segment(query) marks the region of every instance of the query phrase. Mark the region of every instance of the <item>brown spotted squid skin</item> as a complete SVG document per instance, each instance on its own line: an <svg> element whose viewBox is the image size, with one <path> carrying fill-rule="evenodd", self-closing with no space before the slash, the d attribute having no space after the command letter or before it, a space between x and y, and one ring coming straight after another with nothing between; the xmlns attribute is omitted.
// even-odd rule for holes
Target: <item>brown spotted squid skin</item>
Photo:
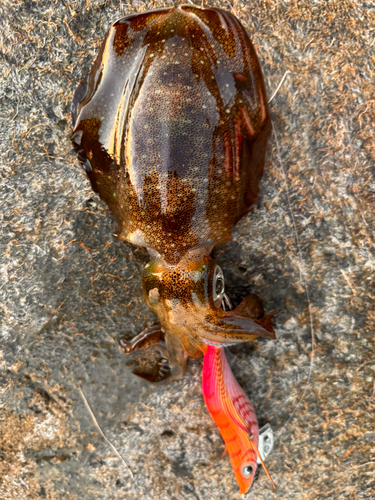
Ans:
<svg viewBox="0 0 375 500"><path fill-rule="evenodd" d="M157 314L164 334L173 378L182 377L188 355L198 357L204 353L206 344L225 345L251 340L259 336L274 337L273 330L268 319L256 320L242 307L226 313L221 307L223 282L210 255L213 246L231 239L232 228L257 200L260 180L263 173L267 141L270 133L270 117L261 69L254 49L244 28L232 14L219 9L180 5L125 17L113 24L107 34L91 71L76 90L73 103L73 144L91 182L92 187L108 205L117 223L116 237L148 249L152 259L146 267L143 276L143 289L147 303Z"/></svg>

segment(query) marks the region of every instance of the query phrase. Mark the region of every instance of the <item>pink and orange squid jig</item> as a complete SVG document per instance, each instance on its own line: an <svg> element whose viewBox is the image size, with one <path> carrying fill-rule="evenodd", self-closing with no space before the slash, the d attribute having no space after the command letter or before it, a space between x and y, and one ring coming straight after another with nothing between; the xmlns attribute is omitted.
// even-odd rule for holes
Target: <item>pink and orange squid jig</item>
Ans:
<svg viewBox="0 0 375 500"><path fill-rule="evenodd" d="M247 396L234 377L226 357L224 348L209 346L204 356L202 378L202 390L206 406L222 437L231 462L232 468L241 493L244 499L251 488L257 469L257 458L260 460L273 486L275 486L258 449L259 430L256 415L252 405Z"/></svg>

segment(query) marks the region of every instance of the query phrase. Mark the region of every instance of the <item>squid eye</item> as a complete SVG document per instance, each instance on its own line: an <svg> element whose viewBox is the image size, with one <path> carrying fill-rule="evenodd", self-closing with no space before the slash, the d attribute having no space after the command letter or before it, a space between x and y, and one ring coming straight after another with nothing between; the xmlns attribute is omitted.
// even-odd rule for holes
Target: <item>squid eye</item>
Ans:
<svg viewBox="0 0 375 500"><path fill-rule="evenodd" d="M222 269L218 266L217 265L214 271L213 284L213 299L215 307L220 307L223 299L225 288L225 284L224 277Z"/></svg>
<svg viewBox="0 0 375 500"><path fill-rule="evenodd" d="M249 478L252 474L254 469L253 465L247 463L242 466L241 473L245 478Z"/></svg>

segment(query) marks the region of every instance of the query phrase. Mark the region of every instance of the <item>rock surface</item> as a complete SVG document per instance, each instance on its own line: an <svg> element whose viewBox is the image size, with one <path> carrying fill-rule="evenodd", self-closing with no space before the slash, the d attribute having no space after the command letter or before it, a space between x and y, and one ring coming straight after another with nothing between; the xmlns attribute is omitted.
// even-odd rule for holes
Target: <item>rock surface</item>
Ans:
<svg viewBox="0 0 375 500"><path fill-rule="evenodd" d="M0 113L1 161L0 309L1 313L0 499L99 500L203 500L240 498L220 437L204 406L200 385L201 360L192 361L182 382L156 388L135 377L117 346L119 337L130 338L155 319L143 301L140 276L148 256L141 250L113 239L111 214L92 192L70 144L70 102L79 80L89 71L107 28L119 17L173 2L7 0L0 5L1 33ZM232 243L215 250L216 257L224 268L230 297L236 303L251 290L261 296L267 309L284 309L277 322L277 341L262 341L232 349L237 358L232 369L256 408L260 424L270 422L278 438L268 465L278 489L275 493L262 471L249 498L294 500L371 499L375 491L374 308L375 154L375 79L374 4L357 0L307 2L263 0L208 3L232 10L248 29L260 57L270 98L285 75L285 79L270 104L274 125L260 203L236 228Z"/></svg>

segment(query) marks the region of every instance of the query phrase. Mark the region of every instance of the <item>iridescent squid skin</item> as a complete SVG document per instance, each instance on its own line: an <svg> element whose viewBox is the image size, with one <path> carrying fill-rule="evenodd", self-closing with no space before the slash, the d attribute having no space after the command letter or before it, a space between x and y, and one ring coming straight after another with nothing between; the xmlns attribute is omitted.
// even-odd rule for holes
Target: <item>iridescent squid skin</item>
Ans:
<svg viewBox="0 0 375 500"><path fill-rule="evenodd" d="M254 319L241 304L233 311L222 310L225 299L223 272L209 255L215 245L230 240L233 227L257 200L271 124L262 74L255 51L244 28L234 16L220 9L180 5L125 17L113 24L107 34L91 71L76 90L73 103L73 144L90 180L92 187L108 205L117 223L116 237L148 249L151 259L143 273L143 290L146 302L157 315L161 325L144 331L131 344L123 344L123 349L128 352L165 338L164 352L169 361L171 375L169 380L180 378L184 373L188 356L201 357L209 344L223 346L251 340L259 336L275 338L269 318Z"/></svg>

